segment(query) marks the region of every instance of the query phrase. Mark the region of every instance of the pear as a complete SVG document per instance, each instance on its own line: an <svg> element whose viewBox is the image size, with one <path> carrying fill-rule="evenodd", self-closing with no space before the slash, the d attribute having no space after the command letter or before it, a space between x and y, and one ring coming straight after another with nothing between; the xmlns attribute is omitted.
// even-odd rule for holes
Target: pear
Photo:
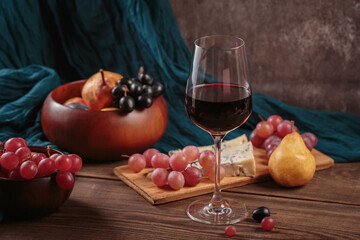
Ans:
<svg viewBox="0 0 360 240"><path fill-rule="evenodd" d="M86 82L83 87L81 94L83 99L88 107L92 110L100 110L106 107L110 107L113 100L113 97L111 92L113 88L117 85L117 81L123 78L122 75L113 72L100 70L100 71L91 76Z"/></svg>
<svg viewBox="0 0 360 240"><path fill-rule="evenodd" d="M300 186L304 185L312 179L315 172L316 166L315 158L311 153L306 146L299 133L293 132L284 137L279 145L271 155L268 164L269 170L272 177L277 183L283 186L290 187Z"/></svg>

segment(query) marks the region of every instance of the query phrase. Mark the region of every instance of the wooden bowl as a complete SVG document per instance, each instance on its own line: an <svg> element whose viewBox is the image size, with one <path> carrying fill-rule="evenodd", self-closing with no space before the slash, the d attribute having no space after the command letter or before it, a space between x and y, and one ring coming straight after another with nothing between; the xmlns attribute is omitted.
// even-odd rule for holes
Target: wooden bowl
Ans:
<svg viewBox="0 0 360 240"><path fill-rule="evenodd" d="M168 118L168 112L166 102L162 96L155 98L151 107L143 110L135 110L127 114L122 114L118 111L97 111L77 109L73 109L62 105L67 99L81 95L81 90L86 80L80 80L63 85L55 89L49 94L44 103L41 114L41 123L44 133L49 140L59 147L69 152L78 154L86 160L105 161L117 160L121 159L121 155L129 155L137 152L141 152L155 144L159 140L166 130Z"/></svg>
<svg viewBox="0 0 360 240"><path fill-rule="evenodd" d="M20 179L12 179L0 177L0 221L6 221L32 218L44 216L57 210L69 197L72 191L72 189L65 190L59 187L56 182L56 173L48 176L35 178L30 180ZM47 154L47 147L29 147L32 152L37 152ZM50 149L50 154L57 153L63 154L55 149Z"/></svg>

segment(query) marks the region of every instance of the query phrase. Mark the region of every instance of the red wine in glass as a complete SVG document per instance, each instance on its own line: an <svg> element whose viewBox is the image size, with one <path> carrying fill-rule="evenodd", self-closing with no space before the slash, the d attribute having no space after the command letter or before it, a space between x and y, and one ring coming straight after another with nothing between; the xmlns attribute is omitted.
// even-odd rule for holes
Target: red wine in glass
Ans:
<svg viewBox="0 0 360 240"><path fill-rule="evenodd" d="M242 125L248 118L250 116L252 104L252 95L248 90L241 86L233 84L217 83L212 83L208 84L203 84L193 87L186 95L185 105L186 107L186 111L189 117L196 125L205 130L214 134L221 132L228 132Z"/></svg>

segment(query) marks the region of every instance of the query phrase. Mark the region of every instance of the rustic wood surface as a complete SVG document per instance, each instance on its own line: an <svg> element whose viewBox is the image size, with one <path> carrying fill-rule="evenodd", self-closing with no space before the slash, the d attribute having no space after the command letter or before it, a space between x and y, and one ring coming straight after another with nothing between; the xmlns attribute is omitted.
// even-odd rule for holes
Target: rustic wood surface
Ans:
<svg viewBox="0 0 360 240"><path fill-rule="evenodd" d="M198 197L191 198L154 206L121 181L99 177L87 177L77 176L73 192L68 201L55 213L43 218L25 221L5 223L0 223L0 239L121 239L227 239L224 233L224 226L212 226L196 223L187 218L185 211L186 206ZM249 217L245 221L236 224L237 234L231 239L360 239L360 163L349 163L347 164L336 164L331 168L317 172L313 180L303 187L295 188L283 188L270 181L233 188L224 191L224 195L231 201L242 201L247 204L249 212L258 206L266 206L270 209L272 217L276 220L276 225L272 232L267 232L261 229L260 225ZM103 168L98 164L98 169Z"/></svg>

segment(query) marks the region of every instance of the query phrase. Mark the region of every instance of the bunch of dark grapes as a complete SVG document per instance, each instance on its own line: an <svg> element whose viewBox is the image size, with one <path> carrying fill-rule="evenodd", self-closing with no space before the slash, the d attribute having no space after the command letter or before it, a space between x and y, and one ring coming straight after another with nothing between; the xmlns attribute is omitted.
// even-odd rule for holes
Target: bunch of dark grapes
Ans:
<svg viewBox="0 0 360 240"><path fill-rule="evenodd" d="M152 106L153 100L155 98L161 96L164 89L163 85L159 82L155 82L153 76L147 73L141 73L138 78L123 78L118 81L116 86L112 90L112 95L114 96L114 100L112 106L117 107L124 113L128 113L134 110L135 108L140 109L148 108Z"/></svg>

